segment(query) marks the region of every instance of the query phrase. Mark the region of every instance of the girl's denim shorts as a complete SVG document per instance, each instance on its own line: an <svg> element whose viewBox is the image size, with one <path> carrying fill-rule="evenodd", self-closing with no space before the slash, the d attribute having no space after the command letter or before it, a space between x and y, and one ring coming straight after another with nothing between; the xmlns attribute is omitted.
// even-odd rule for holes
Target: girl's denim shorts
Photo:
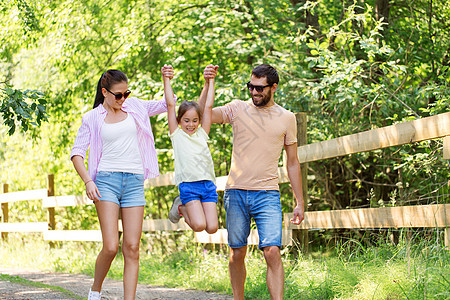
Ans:
<svg viewBox="0 0 450 300"><path fill-rule="evenodd" d="M195 200L199 200L202 202L213 202L218 203L218 195L216 190L216 186L213 181L205 180L190 182L183 182L179 184L180 199L183 205L191 201Z"/></svg>
<svg viewBox="0 0 450 300"><path fill-rule="evenodd" d="M126 207L145 206L146 203L144 189L144 175L131 173L119 172L99 171L96 176L95 183L96 184L101 196L100 200L113 202L117 204L121 207Z"/></svg>

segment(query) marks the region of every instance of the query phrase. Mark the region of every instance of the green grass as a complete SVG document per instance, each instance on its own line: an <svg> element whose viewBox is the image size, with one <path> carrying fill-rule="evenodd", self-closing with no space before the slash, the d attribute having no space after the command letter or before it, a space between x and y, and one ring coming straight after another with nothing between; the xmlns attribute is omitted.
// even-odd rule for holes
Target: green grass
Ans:
<svg viewBox="0 0 450 300"><path fill-rule="evenodd" d="M438 244L428 241L419 241L411 246L401 243L396 246L386 243L366 248L357 241L349 241L329 251L318 251L307 257L294 258L287 254L282 254L286 274L285 299L446 299L450 299L450 253ZM176 243L168 240L161 243L164 247L142 245L141 264L139 282L154 285L205 290L231 294L228 272L228 256L226 251L211 251L189 242L187 238ZM53 249L43 242L23 236L21 241L11 237L8 243L0 242L0 265L11 267L29 267L50 271L81 273L93 275L96 256L101 247L101 243L69 243L59 244ZM247 277L245 291L246 299L270 299L265 281L266 266L260 250L249 251L247 262ZM108 276L118 280L122 279L123 259L120 253L114 261ZM36 259L44 253L44 259Z"/></svg>
<svg viewBox="0 0 450 300"><path fill-rule="evenodd" d="M72 292L63 288L56 286L49 285L37 282L32 281L22 278L18 276L12 276L5 274L0 274L0 280L5 281L7 281L25 286L29 286L48 289L62 293L71 298L78 299L83 299L85 298L79 296Z"/></svg>

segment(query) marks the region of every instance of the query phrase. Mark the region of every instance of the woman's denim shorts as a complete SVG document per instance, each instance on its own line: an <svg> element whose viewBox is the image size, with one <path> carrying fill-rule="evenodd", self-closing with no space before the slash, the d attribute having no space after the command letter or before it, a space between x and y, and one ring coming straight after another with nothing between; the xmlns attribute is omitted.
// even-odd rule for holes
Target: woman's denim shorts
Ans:
<svg viewBox="0 0 450 300"><path fill-rule="evenodd" d="M224 196L224 205L226 212L226 222L228 234L228 243L230 248L240 248L246 246L251 227L251 219L254 218L259 236L259 249L269 246L276 246L281 247L282 235L282 214L280 196L279 190L263 190L259 191L234 189L226 189Z"/></svg>
<svg viewBox="0 0 450 300"><path fill-rule="evenodd" d="M121 207L126 207L145 206L146 203L144 189L144 175L131 173L119 172L99 171L96 176L95 183L96 184L101 196L100 200L113 202L117 204Z"/></svg>

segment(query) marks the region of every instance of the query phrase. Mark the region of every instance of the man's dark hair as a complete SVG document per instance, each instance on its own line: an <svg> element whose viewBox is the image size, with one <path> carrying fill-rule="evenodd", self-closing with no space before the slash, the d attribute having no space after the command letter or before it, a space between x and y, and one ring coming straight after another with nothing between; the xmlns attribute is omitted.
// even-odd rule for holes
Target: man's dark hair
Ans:
<svg viewBox="0 0 450 300"><path fill-rule="evenodd" d="M271 66L267 64L263 64L256 67L252 70L252 75L253 75L258 78L261 78L266 77L267 81L267 83L271 85L279 82L279 77L277 72L276 69Z"/></svg>

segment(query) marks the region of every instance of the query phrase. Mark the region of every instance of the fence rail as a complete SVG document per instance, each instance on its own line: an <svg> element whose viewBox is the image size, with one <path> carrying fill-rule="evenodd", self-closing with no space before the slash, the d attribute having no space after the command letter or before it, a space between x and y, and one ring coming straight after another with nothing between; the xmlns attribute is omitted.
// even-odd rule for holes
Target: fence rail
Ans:
<svg viewBox="0 0 450 300"><path fill-rule="evenodd" d="M450 204L437 204L431 205L353 209L343 210L305 212L305 219L301 225L294 225L290 223L291 214L284 214L283 244L288 245L292 243L293 231L299 230L348 228L359 229L432 227L445 229L445 245L450 248ZM80 205L89 205L93 203L85 196L54 196L53 175L49 175L48 185L46 189L8 193L8 185L3 183L3 194L0 194L3 216L0 231L4 238L8 232L42 232L45 240L54 241L101 241L101 234L99 230L55 230L55 223L54 218L55 208L61 208ZM444 146L443 153L445 159L450 159L450 112L430 117L372 130L312 144L299 146L298 151L300 163L306 163L356 153L375 150L443 137ZM49 213L49 223L42 222L34 223L8 223L8 203L20 201L26 201L42 199L42 208L47 208ZM180 231L189 230L188 225L182 221L173 225L169 220L144 220L143 232L170 231ZM226 229L220 229L217 233L210 235L205 232L195 233L195 241L202 243L226 243L227 234ZM146 180L145 188L173 185L173 173L169 173L150 180ZM288 182L287 170L283 167L279 167L279 183ZM227 176L217 177L217 190L224 190ZM253 229L249 238L249 244L258 244L257 232Z"/></svg>
<svg viewBox="0 0 450 300"><path fill-rule="evenodd" d="M46 222L30 222L28 223L0 223L0 232L43 232L48 230L48 223Z"/></svg>
<svg viewBox="0 0 450 300"><path fill-rule="evenodd" d="M299 225L295 225L288 222L285 223L286 228L291 229L340 229L344 228L363 229L390 228L425 228L446 227L450 225L450 204L438 204L434 205L426 205L393 207L371 208L343 210L305 212L305 221ZM292 218L292 214L285 214L285 220Z"/></svg>
<svg viewBox="0 0 450 300"><path fill-rule="evenodd" d="M36 190L22 191L7 193L0 194L0 203L11 203L21 201L37 200L42 199L47 196L47 189L40 189Z"/></svg>
<svg viewBox="0 0 450 300"><path fill-rule="evenodd" d="M305 145L298 147L298 155L301 163L310 162L358 153L370 151L428 140L450 136L450 112L441 114L425 118L371 130L341 137L316 143Z"/></svg>

